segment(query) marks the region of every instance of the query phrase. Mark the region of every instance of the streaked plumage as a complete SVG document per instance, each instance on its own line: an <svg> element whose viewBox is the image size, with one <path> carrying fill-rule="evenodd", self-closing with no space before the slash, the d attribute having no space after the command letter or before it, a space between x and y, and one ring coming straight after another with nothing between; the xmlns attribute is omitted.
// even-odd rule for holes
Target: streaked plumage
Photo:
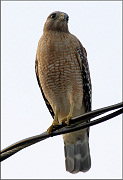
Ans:
<svg viewBox="0 0 123 180"><path fill-rule="evenodd" d="M39 41L37 50L36 59L36 73L38 81L43 97L50 112L53 118L58 119L59 122L67 117L70 111L71 107L73 107L72 116L77 116L86 112L91 111L91 83L89 69L87 59L87 54L85 49L77 38L69 32L68 27L68 15L65 13L56 11L48 16L47 20L44 26L43 34ZM91 163L89 147L88 141L89 135L89 129L85 129L79 131L70 133L63 135L64 142L65 148L66 166L66 170L72 173L76 173L80 171L86 172L91 167Z"/></svg>

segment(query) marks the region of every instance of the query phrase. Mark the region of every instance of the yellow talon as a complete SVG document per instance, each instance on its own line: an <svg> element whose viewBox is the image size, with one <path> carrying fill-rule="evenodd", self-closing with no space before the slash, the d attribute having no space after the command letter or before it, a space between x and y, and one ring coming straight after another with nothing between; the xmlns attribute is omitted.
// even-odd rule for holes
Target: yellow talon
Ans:
<svg viewBox="0 0 123 180"><path fill-rule="evenodd" d="M67 117L63 118L61 121L62 123L66 123L68 126L69 124L70 119L74 116L72 116L73 112L73 104L71 104L70 111Z"/></svg>
<svg viewBox="0 0 123 180"><path fill-rule="evenodd" d="M50 134L54 127L58 125L59 124L58 119L58 112L57 110L52 124L47 130L47 133Z"/></svg>
<svg viewBox="0 0 123 180"><path fill-rule="evenodd" d="M54 127L58 125L59 124L58 119L58 110L56 110L56 112L52 125L47 129L47 133L50 134ZM74 108L73 103L71 103L70 110L70 111L67 117L63 118L60 122L65 123L68 125L69 125L69 122L72 117L73 111L73 106Z"/></svg>
<svg viewBox="0 0 123 180"><path fill-rule="evenodd" d="M47 133L50 134L53 128L53 125L52 125L47 129Z"/></svg>
<svg viewBox="0 0 123 180"><path fill-rule="evenodd" d="M72 117L69 113L68 116L61 120L62 123L67 123L65 124L69 125L69 122Z"/></svg>

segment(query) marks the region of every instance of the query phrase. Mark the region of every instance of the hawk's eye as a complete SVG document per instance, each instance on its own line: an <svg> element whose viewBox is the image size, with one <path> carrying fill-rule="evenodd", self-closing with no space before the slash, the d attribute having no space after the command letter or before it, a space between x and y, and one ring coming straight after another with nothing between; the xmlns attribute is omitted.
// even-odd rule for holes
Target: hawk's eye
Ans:
<svg viewBox="0 0 123 180"><path fill-rule="evenodd" d="M53 19L57 16L56 15L55 13L51 15L52 20Z"/></svg>

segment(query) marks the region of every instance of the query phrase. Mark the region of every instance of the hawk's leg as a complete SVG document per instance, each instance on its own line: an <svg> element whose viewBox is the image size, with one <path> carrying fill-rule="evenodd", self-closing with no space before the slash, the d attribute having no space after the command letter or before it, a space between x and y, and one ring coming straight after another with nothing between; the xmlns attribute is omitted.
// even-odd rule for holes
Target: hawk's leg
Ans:
<svg viewBox="0 0 123 180"><path fill-rule="evenodd" d="M58 119L58 112L57 109L54 117L54 119L51 126L47 129L47 133L50 134L53 129L53 127L54 127L59 124Z"/></svg>
<svg viewBox="0 0 123 180"><path fill-rule="evenodd" d="M69 122L72 117L73 113L73 110L74 106L72 102L70 106L70 111L68 115L60 121L63 123L67 123L65 124L69 125Z"/></svg>

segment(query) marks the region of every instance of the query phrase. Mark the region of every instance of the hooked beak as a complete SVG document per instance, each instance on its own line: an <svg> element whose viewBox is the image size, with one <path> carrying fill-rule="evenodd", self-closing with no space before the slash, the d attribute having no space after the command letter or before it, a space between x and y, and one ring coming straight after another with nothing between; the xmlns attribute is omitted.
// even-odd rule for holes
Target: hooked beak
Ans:
<svg viewBox="0 0 123 180"><path fill-rule="evenodd" d="M57 19L61 21L66 20L66 14L62 13L61 13L60 17Z"/></svg>

